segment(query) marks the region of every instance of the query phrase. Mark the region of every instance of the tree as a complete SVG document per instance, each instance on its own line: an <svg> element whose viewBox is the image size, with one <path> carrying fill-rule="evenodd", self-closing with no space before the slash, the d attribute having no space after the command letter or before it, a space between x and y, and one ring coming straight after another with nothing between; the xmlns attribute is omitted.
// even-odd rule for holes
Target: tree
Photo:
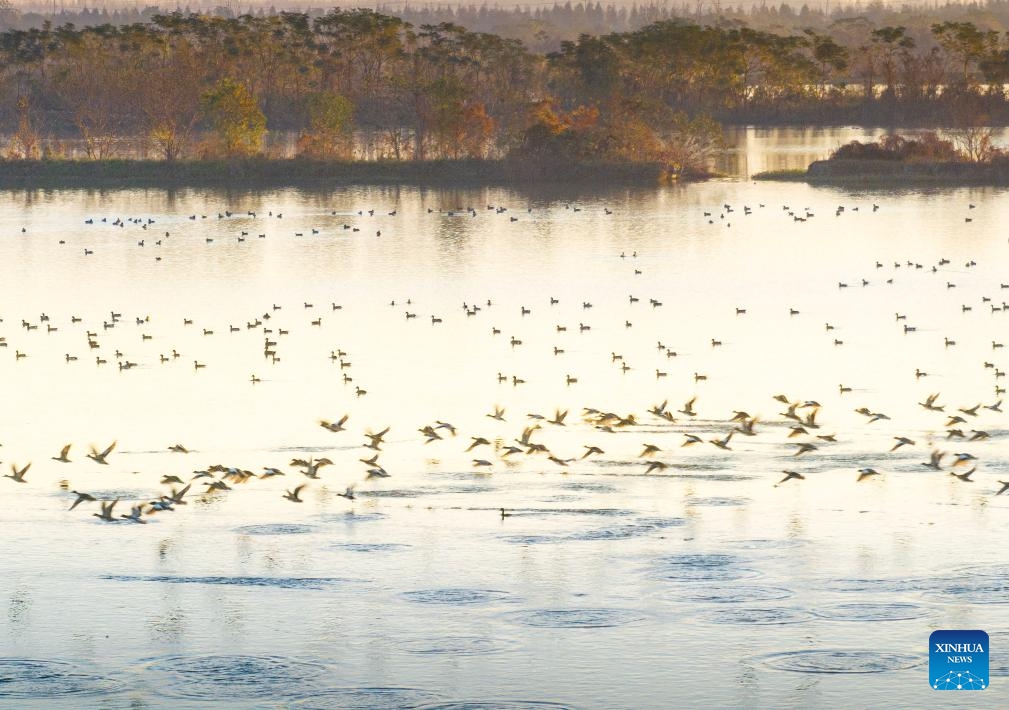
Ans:
<svg viewBox="0 0 1009 710"><path fill-rule="evenodd" d="M871 35L873 44L879 47L879 66L885 86L884 96L891 100L896 99L897 91L898 57L907 55L915 46L914 39L906 35L906 28L902 26L893 27L887 26L873 31Z"/></svg>
<svg viewBox="0 0 1009 710"><path fill-rule="evenodd" d="M8 157L16 159L38 159L40 155L40 136L32 124L30 100L27 96L20 96L17 101L18 121L18 129L11 138L8 149Z"/></svg>
<svg viewBox="0 0 1009 710"><path fill-rule="evenodd" d="M255 99L243 84L228 77L219 81L214 88L203 95L202 108L218 138L224 153L229 156L240 155L252 155L259 152L266 129L266 120Z"/></svg>
<svg viewBox="0 0 1009 710"><path fill-rule="evenodd" d="M679 111L673 115L669 128L663 136L664 141L663 160L674 174L686 171L706 171L708 162L716 152L724 147L724 138L721 126L709 116L703 114L690 118L685 112Z"/></svg>
<svg viewBox="0 0 1009 710"><path fill-rule="evenodd" d="M116 146L123 132L123 125L128 117L122 106L132 106L126 79L130 64L111 49L101 44L104 28L99 32L78 34L63 30L65 48L64 65L52 73L52 84L57 94L71 110L74 123L80 132L88 158L101 160L113 157Z"/></svg>
<svg viewBox="0 0 1009 710"><path fill-rule="evenodd" d="M309 131L301 136L298 141L300 152L315 157L329 158L336 157L349 157L352 151L353 105L348 99L341 95L331 92L319 92L310 95L307 100L307 107L309 122Z"/></svg>
<svg viewBox="0 0 1009 710"><path fill-rule="evenodd" d="M836 72L844 71L848 66L848 52L846 48L836 42L832 37L818 34L811 30L806 30L805 34L809 36L813 51L813 58L820 68L820 79L822 83L827 83L832 70Z"/></svg>
<svg viewBox="0 0 1009 710"><path fill-rule="evenodd" d="M162 32L147 38L147 42L140 42L132 73L133 91L139 105L141 130L147 134L165 160L172 161L182 157L189 143L191 135L201 117L201 100L210 67L205 57L190 39L178 32L179 17L174 14L169 16L156 16L155 21Z"/></svg>
<svg viewBox="0 0 1009 710"><path fill-rule="evenodd" d="M998 33L994 31L982 31L971 22L955 22L947 21L940 24L933 24L931 29L939 44L949 53L957 57L962 68L962 74L961 78L963 86L969 85L970 79L969 69L972 62L977 62L993 52L997 46L998 40Z"/></svg>
<svg viewBox="0 0 1009 710"><path fill-rule="evenodd" d="M974 94L965 94L951 108L952 127L946 130L955 146L968 162L989 162L997 151L992 142L993 131L989 123L989 117L985 114L981 96Z"/></svg>

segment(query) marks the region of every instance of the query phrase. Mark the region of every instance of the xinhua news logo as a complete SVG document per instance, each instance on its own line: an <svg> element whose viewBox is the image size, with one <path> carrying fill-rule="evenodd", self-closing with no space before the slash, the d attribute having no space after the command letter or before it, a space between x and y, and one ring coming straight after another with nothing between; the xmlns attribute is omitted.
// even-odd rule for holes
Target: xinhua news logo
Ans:
<svg viewBox="0 0 1009 710"><path fill-rule="evenodd" d="M929 666L930 684L934 690L983 690L988 687L989 673L989 637L986 632L979 630L936 630L929 636Z"/></svg>

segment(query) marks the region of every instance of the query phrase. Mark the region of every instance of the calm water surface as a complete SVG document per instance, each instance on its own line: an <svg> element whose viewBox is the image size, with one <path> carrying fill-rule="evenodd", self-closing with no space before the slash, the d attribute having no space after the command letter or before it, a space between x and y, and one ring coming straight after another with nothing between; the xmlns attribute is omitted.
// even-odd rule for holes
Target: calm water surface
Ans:
<svg viewBox="0 0 1009 710"><path fill-rule="evenodd" d="M0 413L0 461L30 468L23 483L0 481L0 707L200 708L216 703L243 708L593 708L882 706L937 707L949 700L928 688L927 638L937 628L982 628L992 635L992 688L970 698L978 706L1005 706L1009 617L1004 546L1009 497L994 496L1008 475L1006 415L996 409L1009 322L1005 190L972 189L870 194L732 179L682 187L578 194L364 188L330 192L65 191L0 193L0 372L7 401ZM170 491L161 476L190 477L211 465L286 473L206 496L202 477L175 511L146 516L147 524L101 522L96 502L68 511L77 490L118 502L115 516ZM807 162L852 136L838 132L818 138L753 135L740 176L793 159ZM388 427L377 461L391 476L366 480L367 437ZM751 437L737 432L719 449L738 409L758 418ZM551 452L505 454L526 427L540 425L528 438ZM813 422L794 437L782 395ZM440 420L458 428L429 443L418 430ZM291 459L331 459L310 481ZM117 441L104 466L85 456ZM934 447L944 452L938 472L925 466ZM665 400L674 422L647 412ZM348 414L344 432L318 426ZM304 482L301 505L281 496ZM934 392L942 413L918 405ZM69 442L71 464L52 461ZM776 486L787 469L806 476ZM950 475L977 466L968 483ZM881 474L856 483L865 466ZM891 452L898 435L915 441ZM953 466L958 452L978 459Z"/></svg>

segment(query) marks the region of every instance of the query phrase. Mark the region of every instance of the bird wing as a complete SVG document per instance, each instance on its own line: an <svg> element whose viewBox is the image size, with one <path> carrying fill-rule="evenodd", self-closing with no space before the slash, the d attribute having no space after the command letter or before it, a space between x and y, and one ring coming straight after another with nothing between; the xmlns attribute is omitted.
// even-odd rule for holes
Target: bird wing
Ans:
<svg viewBox="0 0 1009 710"><path fill-rule="evenodd" d="M114 441L102 452L101 457L105 458L104 457L108 456L112 452L118 442Z"/></svg>
<svg viewBox="0 0 1009 710"><path fill-rule="evenodd" d="M73 444L66 444L61 451L60 458L66 458L70 449L72 445Z"/></svg>

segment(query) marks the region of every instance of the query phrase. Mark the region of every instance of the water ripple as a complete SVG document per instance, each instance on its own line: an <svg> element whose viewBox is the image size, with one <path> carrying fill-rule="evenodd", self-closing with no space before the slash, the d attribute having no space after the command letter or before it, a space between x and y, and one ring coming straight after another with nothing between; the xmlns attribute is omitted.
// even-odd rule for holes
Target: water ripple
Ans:
<svg viewBox="0 0 1009 710"><path fill-rule="evenodd" d="M291 707L301 710L413 710L437 701L438 697L435 693L420 689L392 687L362 687L325 690L293 703Z"/></svg>
<svg viewBox="0 0 1009 710"><path fill-rule="evenodd" d="M650 566L650 576L663 581L686 582L724 582L760 576L761 573L757 570L740 566L740 560L734 556L723 554L679 554L657 558Z"/></svg>
<svg viewBox="0 0 1009 710"><path fill-rule="evenodd" d="M850 674L879 673L911 669L924 663L921 657L906 654L842 650L806 650L772 654L760 657L759 660L771 669L803 673Z"/></svg>
<svg viewBox="0 0 1009 710"><path fill-rule="evenodd" d="M627 625L643 621L646 617L632 610L607 608L596 608L594 609L545 609L514 612L507 615L510 620L523 626L543 628L601 628Z"/></svg>
<svg viewBox="0 0 1009 710"><path fill-rule="evenodd" d="M929 610L913 603L847 603L816 610L816 615L822 618L839 621L859 621L864 622L906 620L922 618L929 615Z"/></svg>
<svg viewBox="0 0 1009 710"><path fill-rule="evenodd" d="M336 585L358 581L354 579L321 577L321 578L235 576L181 576L159 575L104 575L99 578L106 580L129 582L156 582L172 584L194 584L257 587L269 587L287 589L303 589L320 590Z"/></svg>
<svg viewBox="0 0 1009 710"><path fill-rule="evenodd" d="M547 701L499 700L491 700L487 701L456 701L423 706L417 710L572 710L571 706Z"/></svg>
<svg viewBox="0 0 1009 710"><path fill-rule="evenodd" d="M516 641L479 636L447 636L430 639L417 639L401 642L399 648L408 653L422 655L434 655L467 656L491 654L513 650L520 645Z"/></svg>
<svg viewBox="0 0 1009 710"><path fill-rule="evenodd" d="M731 607L713 612L708 612L700 617L711 623L720 624L780 625L785 624L803 623L816 617L812 612L800 609L784 608L735 608Z"/></svg>
<svg viewBox="0 0 1009 710"><path fill-rule="evenodd" d="M276 699L297 697L306 695L306 685L313 687L326 672L325 666L276 656L209 655L205 656L175 656L159 659L147 664L145 670L158 676L154 683L162 695L213 701L217 702L251 698L267 698Z"/></svg>
<svg viewBox="0 0 1009 710"><path fill-rule="evenodd" d="M72 664L54 661L11 658L0 658L0 699L14 699L39 700L45 698L73 696L91 696L108 694L120 689L120 684L113 680L83 672Z"/></svg>
<svg viewBox="0 0 1009 710"><path fill-rule="evenodd" d="M957 601L973 604L1009 604L1009 580L995 577L981 576L966 576L962 578L946 580L944 584L935 589L925 591L927 597L953 598Z"/></svg>
<svg viewBox="0 0 1009 710"><path fill-rule="evenodd" d="M719 507L727 507L742 506L751 502L751 499L739 497L699 497L686 500L686 505L690 506Z"/></svg>
<svg viewBox="0 0 1009 710"><path fill-rule="evenodd" d="M754 585L735 585L731 586L710 586L691 594L685 594L677 593L676 600L697 603L717 603L722 604L764 602L781 600L794 596L794 592L785 588L770 587Z"/></svg>
<svg viewBox="0 0 1009 710"><path fill-rule="evenodd" d="M318 531L315 526L301 524L285 523L277 523L275 524L267 524L249 525L236 528L235 531L241 534L252 535L289 535L306 534Z"/></svg>
<svg viewBox="0 0 1009 710"><path fill-rule="evenodd" d="M460 588L441 588L405 592L399 595L408 600L419 603L432 604L465 605L484 604L511 599L510 593L504 591Z"/></svg>
<svg viewBox="0 0 1009 710"><path fill-rule="evenodd" d="M390 552L408 549L410 545L399 543L333 543L330 547L333 549L338 549L356 552Z"/></svg>

